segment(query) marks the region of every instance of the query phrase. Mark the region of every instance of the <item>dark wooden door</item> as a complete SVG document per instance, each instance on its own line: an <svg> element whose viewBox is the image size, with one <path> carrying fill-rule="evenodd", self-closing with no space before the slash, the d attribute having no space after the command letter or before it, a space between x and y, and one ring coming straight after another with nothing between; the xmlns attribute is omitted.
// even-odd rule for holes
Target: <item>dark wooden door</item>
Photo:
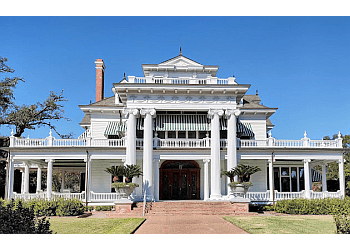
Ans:
<svg viewBox="0 0 350 250"><path fill-rule="evenodd" d="M200 198L199 191L200 189L199 184L200 172L198 167L193 169L160 169L160 200L181 200L198 199Z"/></svg>

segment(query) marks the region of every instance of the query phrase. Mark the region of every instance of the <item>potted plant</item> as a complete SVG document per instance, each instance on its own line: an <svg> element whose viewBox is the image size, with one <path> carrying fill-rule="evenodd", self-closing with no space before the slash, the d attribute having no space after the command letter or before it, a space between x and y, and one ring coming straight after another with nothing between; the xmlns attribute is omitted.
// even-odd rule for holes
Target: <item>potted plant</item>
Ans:
<svg viewBox="0 0 350 250"><path fill-rule="evenodd" d="M236 196L242 196L246 193L248 192L249 187L253 186L254 185L250 182L250 176L255 173L262 170L257 166L252 166L240 164L238 166L228 171L222 171L222 175L225 175L230 178L230 182L228 185L231 189L231 193ZM238 180L237 182L233 181L235 176L238 176Z"/></svg>
<svg viewBox="0 0 350 250"><path fill-rule="evenodd" d="M133 165L127 165L113 166L105 170L106 172L111 174L113 177L113 182L111 186L115 189L116 193L118 193L121 197L122 198L127 198L133 192L135 188L139 186L138 184L134 183L132 183L132 178L141 176L143 174L140 166L132 164ZM125 182L122 182L124 178Z"/></svg>

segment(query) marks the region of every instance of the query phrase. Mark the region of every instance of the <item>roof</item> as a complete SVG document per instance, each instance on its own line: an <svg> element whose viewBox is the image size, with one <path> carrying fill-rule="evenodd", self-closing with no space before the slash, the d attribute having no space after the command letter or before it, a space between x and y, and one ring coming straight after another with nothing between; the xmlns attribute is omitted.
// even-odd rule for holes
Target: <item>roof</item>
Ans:
<svg viewBox="0 0 350 250"><path fill-rule="evenodd" d="M260 104L261 100L259 96L260 95L245 95L243 98L243 108L270 108L266 106Z"/></svg>
<svg viewBox="0 0 350 250"><path fill-rule="evenodd" d="M115 103L115 96L110 96L112 97L108 97L101 100L97 102L89 104L90 105L85 105L88 106L120 106L116 104Z"/></svg>

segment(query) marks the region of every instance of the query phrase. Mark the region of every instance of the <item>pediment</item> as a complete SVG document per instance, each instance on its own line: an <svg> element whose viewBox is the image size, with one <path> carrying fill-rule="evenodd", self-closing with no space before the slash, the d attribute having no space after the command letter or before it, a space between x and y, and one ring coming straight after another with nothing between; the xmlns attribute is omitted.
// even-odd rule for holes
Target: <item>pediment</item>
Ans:
<svg viewBox="0 0 350 250"><path fill-rule="evenodd" d="M178 66L185 67L202 67L204 66L186 57L180 55L176 57L163 62L158 65L159 66L175 66L180 67Z"/></svg>

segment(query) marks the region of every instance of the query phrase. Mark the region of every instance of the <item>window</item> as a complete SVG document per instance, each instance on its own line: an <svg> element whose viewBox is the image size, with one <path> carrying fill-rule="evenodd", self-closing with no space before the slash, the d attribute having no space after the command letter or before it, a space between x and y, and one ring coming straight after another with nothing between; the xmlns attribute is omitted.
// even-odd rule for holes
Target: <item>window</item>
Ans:
<svg viewBox="0 0 350 250"><path fill-rule="evenodd" d="M298 192L304 190L304 171L303 167L299 167L293 166L295 167L274 167L273 175L274 179L274 190L276 190L280 192ZM269 184L269 167L267 167L267 187L268 191L270 189Z"/></svg>
<svg viewBox="0 0 350 250"><path fill-rule="evenodd" d="M186 138L186 131L178 131L178 138Z"/></svg>
<svg viewBox="0 0 350 250"><path fill-rule="evenodd" d="M165 139L165 132L163 131L158 131L157 134L158 134L157 137L161 139Z"/></svg>
<svg viewBox="0 0 350 250"><path fill-rule="evenodd" d="M168 138L176 138L176 131L168 131Z"/></svg>
<svg viewBox="0 0 350 250"><path fill-rule="evenodd" d="M188 131L188 139L195 139L196 137L196 131Z"/></svg>
<svg viewBox="0 0 350 250"><path fill-rule="evenodd" d="M206 138L206 134L209 132L205 131L199 131L199 138L197 139L201 139Z"/></svg>

